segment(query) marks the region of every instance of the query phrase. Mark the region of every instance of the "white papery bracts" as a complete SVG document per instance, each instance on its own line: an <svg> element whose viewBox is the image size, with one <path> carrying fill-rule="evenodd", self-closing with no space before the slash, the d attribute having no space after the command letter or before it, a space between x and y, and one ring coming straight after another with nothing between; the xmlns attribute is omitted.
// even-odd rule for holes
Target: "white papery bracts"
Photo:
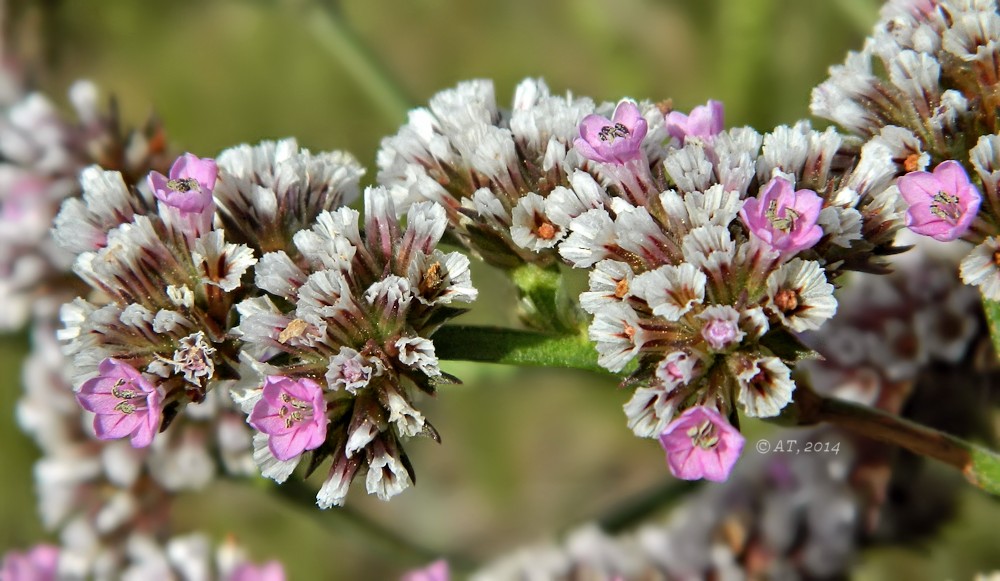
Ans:
<svg viewBox="0 0 1000 581"><path fill-rule="evenodd" d="M265 254L256 268L256 284L269 295L246 300L238 306L241 318L238 330L262 375L318 385L323 402L310 413L326 415L323 442L293 452L275 445L275 433L259 432L255 438L256 456L265 476L284 481L305 453L311 450L310 471L330 456L333 465L317 499L322 508L343 504L352 479L365 474L367 492L387 500L413 483L413 471L400 441L420 434L437 438L436 432L414 405L418 391L433 395L435 383L454 380L441 372L430 335L444 322L462 312L450 305L474 300L478 291L471 285L468 258L458 253L443 253L435 248L448 223L444 208L426 201L409 206L406 229L400 228L392 198L383 187L366 190L364 231L359 228L359 212L345 207L320 214L313 228L296 233L292 249ZM268 386L263 392L253 389L244 396L244 410L263 416ZM270 430L262 420L262 430Z"/></svg>

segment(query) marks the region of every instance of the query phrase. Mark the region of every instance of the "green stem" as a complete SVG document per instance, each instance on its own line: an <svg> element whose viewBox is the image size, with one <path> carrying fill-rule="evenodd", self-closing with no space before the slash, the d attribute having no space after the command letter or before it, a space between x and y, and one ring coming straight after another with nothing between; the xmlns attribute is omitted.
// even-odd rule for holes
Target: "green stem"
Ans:
<svg viewBox="0 0 1000 581"><path fill-rule="evenodd" d="M983 306L987 321L990 334L994 348L995 353L1000 354L1000 302L987 299L982 297Z"/></svg>
<svg viewBox="0 0 1000 581"><path fill-rule="evenodd" d="M552 333L575 334L579 332L583 318L574 300L566 288L564 279L557 265L543 267L530 263L526 263L510 271L511 278L518 290L523 320L530 327Z"/></svg>
<svg viewBox="0 0 1000 581"><path fill-rule="evenodd" d="M796 425L809 425L826 422L848 429L868 438L902 447L917 454L933 458L959 469L970 483L994 495L1000 495L1000 456L995 452L953 436L878 409L834 398L819 395L801 381L796 388L795 401L788 414L782 414L785 420L792 417Z"/></svg>
<svg viewBox="0 0 1000 581"><path fill-rule="evenodd" d="M670 479L657 486L638 495L628 498L621 504L612 508L596 519L596 523L604 531L610 534L620 533L649 518L653 512L678 500L699 487L701 481L690 481Z"/></svg>
<svg viewBox="0 0 1000 581"><path fill-rule="evenodd" d="M609 373L598 365L596 350L583 334L556 336L530 331L491 327L449 325L441 328L433 336L436 354L440 359L483 362L522 366L534 366L571 368L604 373Z"/></svg>
<svg viewBox="0 0 1000 581"><path fill-rule="evenodd" d="M282 484L273 486L278 497L298 508L321 526L339 535L364 538L366 542L364 546L398 562L404 567L415 567L424 565L438 559L446 558L452 567L458 571L472 571L475 565L463 556L448 555L430 548L419 545L391 530L370 520L362 514L344 506L324 512L315 507L315 492L300 479L292 478Z"/></svg>
<svg viewBox="0 0 1000 581"><path fill-rule="evenodd" d="M373 99L385 115L387 120L397 125L405 120L413 102L395 78L346 21L337 2L333 0L314 0L306 5L304 12L304 20L319 42L331 55L335 57L355 80Z"/></svg>

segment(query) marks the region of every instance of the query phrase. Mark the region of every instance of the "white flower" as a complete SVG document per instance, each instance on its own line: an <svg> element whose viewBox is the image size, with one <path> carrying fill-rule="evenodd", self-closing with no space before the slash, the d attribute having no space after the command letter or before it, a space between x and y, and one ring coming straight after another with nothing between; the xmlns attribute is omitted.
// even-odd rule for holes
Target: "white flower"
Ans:
<svg viewBox="0 0 1000 581"><path fill-rule="evenodd" d="M1000 300L1000 259L1000 238L994 236L986 239L972 250L961 262L960 271L963 282L969 285L978 286L985 297L990 300Z"/></svg>
<svg viewBox="0 0 1000 581"><path fill-rule="evenodd" d="M747 416L752 417L775 417L791 400L795 386L790 377L790 369L776 357L762 357L752 360L745 359L741 363L744 367L736 373L740 388L737 401L742 405Z"/></svg>
<svg viewBox="0 0 1000 581"><path fill-rule="evenodd" d="M819 263L796 258L782 266L768 277L767 283L768 309L776 315L783 325L797 332L817 329L836 312L837 302L833 295L834 288L826 279L825 273Z"/></svg>
<svg viewBox="0 0 1000 581"><path fill-rule="evenodd" d="M676 321L692 309L693 305L704 302L707 278L703 272L690 263L683 263L677 266L665 265L655 270L644 273L636 277L633 286L635 294L645 299L655 315L663 317L670 321Z"/></svg>

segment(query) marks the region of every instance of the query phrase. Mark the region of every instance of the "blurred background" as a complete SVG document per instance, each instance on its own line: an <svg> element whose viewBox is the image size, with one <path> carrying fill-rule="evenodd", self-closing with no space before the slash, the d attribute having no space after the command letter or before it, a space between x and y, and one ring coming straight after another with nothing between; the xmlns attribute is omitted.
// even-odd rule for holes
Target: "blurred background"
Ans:
<svg viewBox="0 0 1000 581"><path fill-rule="evenodd" d="M372 183L378 140L397 131L408 105L424 105L433 94L468 78L493 78L500 107L508 106L515 86L524 77L543 77L554 92L572 91L598 100L673 98L674 107L685 111L712 98L725 102L727 125L752 125L761 131L808 116L809 91L862 40L878 15L876 0L587 0L474 2L466 0L354 1L332 6L337 19L329 20L314 2L265 0L173 0L169 2L7 0L10 28L35 85L65 107L65 91L74 79L89 78L117 98L125 119L137 125L155 110L176 149L210 157L237 143L292 136L313 150L346 149L371 169L361 183ZM668 475L658 443L639 440L626 428L621 406L629 397L608 378L560 370L522 370L454 363L444 366L466 384L445 387L421 408L444 436L441 445L422 439L407 446L418 472L419 485L386 504L355 490L348 505L373 521L436 552L460 554L479 563L516 547L543 540L612 511L630 498L659 486ZM178 503L177 532L205 529L217 539L234 534L257 559L281 558L292 579L388 579L422 562L369 539L364 530L336 511L299 511L244 483L219 483ZM853 578L968 579L976 572L1000 567L995 531L1000 504L969 488L956 506L957 519L917 547L864 550ZM36 450L17 428L14 414L27 335L0 336L0 552L48 538L36 518L31 473ZM511 288L499 274L480 267L473 275L482 296L465 323L514 324ZM374 89L370 78L357 71L351 36L396 80L396 90ZM769 429L751 424L748 442Z"/></svg>

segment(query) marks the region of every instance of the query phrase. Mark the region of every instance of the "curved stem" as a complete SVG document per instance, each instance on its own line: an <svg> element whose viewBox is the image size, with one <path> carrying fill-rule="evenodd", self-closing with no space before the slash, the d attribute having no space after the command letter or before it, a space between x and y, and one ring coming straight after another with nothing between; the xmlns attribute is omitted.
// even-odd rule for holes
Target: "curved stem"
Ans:
<svg viewBox="0 0 1000 581"><path fill-rule="evenodd" d="M305 6L304 15L306 25L314 34L321 45L344 66L347 71L364 90L372 97L389 121L396 124L404 122L413 102L396 79L345 20L337 3L332 0L314 0Z"/></svg>
<svg viewBox="0 0 1000 581"><path fill-rule="evenodd" d="M595 519L598 526L606 532L611 534L623 532L649 517L652 512L673 503L699 487L702 481L691 481L679 480L671 478L656 486L626 499L620 504L611 508Z"/></svg>
<svg viewBox="0 0 1000 581"><path fill-rule="evenodd" d="M929 427L871 407L817 394L802 381L796 387L794 403L779 421L787 422L790 418L795 425L807 425L826 422L845 428L872 439L900 446L914 453L933 458L959 469L970 483L994 495L1000 495L1000 455L993 451Z"/></svg>

